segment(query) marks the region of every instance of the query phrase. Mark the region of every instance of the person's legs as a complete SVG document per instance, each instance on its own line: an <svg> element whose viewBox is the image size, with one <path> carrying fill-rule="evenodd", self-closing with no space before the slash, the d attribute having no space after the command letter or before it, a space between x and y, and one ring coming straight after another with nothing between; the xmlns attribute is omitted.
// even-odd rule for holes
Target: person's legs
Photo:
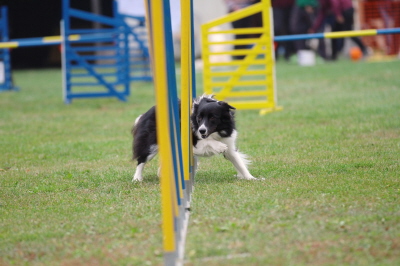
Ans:
<svg viewBox="0 0 400 266"><path fill-rule="evenodd" d="M343 41L343 39L341 38L333 38L331 41L331 48L332 52L331 57L332 60L336 60L339 52L340 52L341 48L341 44ZM335 22L332 26L332 32L342 31L343 30L342 23Z"/></svg>
<svg viewBox="0 0 400 266"><path fill-rule="evenodd" d="M250 27L252 22L250 17L246 17L232 22L232 26L234 29L245 28ZM234 36L236 40L239 39L249 38L252 36L245 34L239 34ZM236 50L240 49L244 49L248 48L248 45L234 45L234 49ZM238 56L233 56L234 59L242 59L245 57L242 55L236 55Z"/></svg>
<svg viewBox="0 0 400 266"><path fill-rule="evenodd" d="M353 30L354 22L354 8L352 8L345 10L343 13L344 20L343 27L345 31L349 31ZM356 43L356 44L362 51L365 56L367 54L367 50L366 47L362 41L359 37L351 37L351 40Z"/></svg>
<svg viewBox="0 0 400 266"><path fill-rule="evenodd" d="M274 36L278 36L283 35L284 32L283 27L283 18L284 14L283 13L283 9L279 8L273 8L273 14L274 32ZM284 43L282 42L278 42L278 44L275 50L275 57L277 61L279 57L279 53L278 52L280 47L284 47Z"/></svg>
<svg viewBox="0 0 400 266"><path fill-rule="evenodd" d="M283 30L283 34L281 35L290 35L291 33L290 24L290 20L292 13L292 7L288 8L284 8L283 11L283 19L282 17L283 26L282 24ZM290 56L295 52L294 43L293 41L286 41L288 42L284 42L285 54L285 59L288 60L289 60Z"/></svg>

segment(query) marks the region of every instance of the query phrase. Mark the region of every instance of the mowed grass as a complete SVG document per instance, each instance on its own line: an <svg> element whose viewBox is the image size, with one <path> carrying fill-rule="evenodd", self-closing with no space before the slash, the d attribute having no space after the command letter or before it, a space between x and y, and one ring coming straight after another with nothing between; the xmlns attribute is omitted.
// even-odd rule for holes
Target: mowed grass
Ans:
<svg viewBox="0 0 400 266"><path fill-rule="evenodd" d="M279 104L285 107L283 111L261 116L255 111L237 111L238 143L239 149L250 156L253 162L249 169L254 176L265 177L264 181L236 180L233 166L221 157L201 159L196 179L186 245L186 265L400 265L400 62L358 63L341 61L336 63L308 67L279 63L277 69ZM113 99L76 100L70 106L62 103L60 70L23 70L14 72L14 79L21 91L0 93L0 265L160 265L163 261L159 186L156 158L145 169L145 181L139 184L131 182L134 166L131 160L131 127L135 118L154 104L153 86L148 83L134 83L129 101L125 104ZM201 94L201 81L199 77L198 86Z"/></svg>

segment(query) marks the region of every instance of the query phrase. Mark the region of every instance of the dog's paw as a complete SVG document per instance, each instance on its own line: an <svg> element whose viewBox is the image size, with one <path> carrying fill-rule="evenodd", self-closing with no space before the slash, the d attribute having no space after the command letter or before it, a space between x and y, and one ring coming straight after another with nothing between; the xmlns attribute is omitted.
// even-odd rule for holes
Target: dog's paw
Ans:
<svg viewBox="0 0 400 266"><path fill-rule="evenodd" d="M258 178L257 178L253 176L252 175L248 176L237 175L237 176L239 179L248 180L264 180L266 179L262 177Z"/></svg>
<svg viewBox="0 0 400 266"><path fill-rule="evenodd" d="M215 150L219 153L223 153L227 151L228 150L228 146L227 145L223 143L219 143L219 144L216 148L215 146Z"/></svg>
<svg viewBox="0 0 400 266"><path fill-rule="evenodd" d="M258 180L258 179L252 176L248 176L250 177L243 177L240 179L249 180Z"/></svg>
<svg viewBox="0 0 400 266"><path fill-rule="evenodd" d="M135 175L132 180L132 182L139 182L143 181L143 177L141 176L137 176Z"/></svg>

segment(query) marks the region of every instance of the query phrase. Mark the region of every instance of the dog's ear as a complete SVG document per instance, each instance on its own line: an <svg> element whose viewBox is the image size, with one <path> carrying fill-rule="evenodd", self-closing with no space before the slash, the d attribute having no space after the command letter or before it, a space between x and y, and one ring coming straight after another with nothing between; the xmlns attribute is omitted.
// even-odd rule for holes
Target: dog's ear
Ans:
<svg viewBox="0 0 400 266"><path fill-rule="evenodd" d="M194 101L192 105L192 113L198 112L197 111L197 110L199 106L199 102L195 101Z"/></svg>
<svg viewBox="0 0 400 266"><path fill-rule="evenodd" d="M236 108L223 101L219 101L218 103L219 105L227 107L229 109L235 110Z"/></svg>

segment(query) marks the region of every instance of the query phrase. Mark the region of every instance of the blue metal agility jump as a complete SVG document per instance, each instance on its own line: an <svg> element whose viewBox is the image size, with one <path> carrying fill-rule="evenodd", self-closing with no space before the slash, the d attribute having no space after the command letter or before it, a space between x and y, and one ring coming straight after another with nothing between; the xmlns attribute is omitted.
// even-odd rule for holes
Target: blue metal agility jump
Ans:
<svg viewBox="0 0 400 266"><path fill-rule="evenodd" d="M143 43L143 39L140 39L138 34L129 27L124 20L123 16L117 13L117 2L113 1L114 17L108 17L94 14L84 11L71 8L69 0L63 0L63 21L62 25L63 55L63 74L64 102L69 103L75 98L110 97L115 97L122 101L126 101L126 97L130 95L130 84L131 80L151 80L149 64L149 59L147 47ZM143 57L138 60L137 56L131 56L130 39L140 43L139 47L143 52ZM83 20L89 22L90 25L97 24L97 28L75 29L71 28L75 20ZM143 70L145 75L132 76L131 72L135 73L139 70ZM70 38L75 35L82 36L89 36L89 38L73 39Z"/></svg>
<svg viewBox="0 0 400 266"><path fill-rule="evenodd" d="M150 59L147 30L145 26L145 17L125 15L116 12L115 16L125 23L125 26L128 26L130 30L130 34L128 35L129 45L130 74L131 81L152 81L152 75L150 65Z"/></svg>
<svg viewBox="0 0 400 266"><path fill-rule="evenodd" d="M9 49L0 49L0 91L10 90L14 90L18 89L13 85L11 70L11 62L10 53ZM0 38L1 42L5 42L9 41L8 28L8 11L6 6L0 8Z"/></svg>

